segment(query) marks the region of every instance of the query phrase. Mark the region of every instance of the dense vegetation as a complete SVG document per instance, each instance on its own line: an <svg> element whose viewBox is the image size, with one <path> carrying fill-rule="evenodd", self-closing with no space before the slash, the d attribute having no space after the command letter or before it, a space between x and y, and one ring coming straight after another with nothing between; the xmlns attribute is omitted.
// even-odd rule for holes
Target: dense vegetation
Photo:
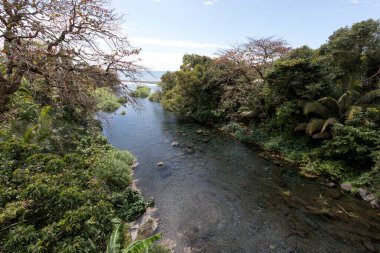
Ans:
<svg viewBox="0 0 380 253"><path fill-rule="evenodd" d="M97 88L94 95L95 97L98 101L97 105L97 109L106 112L112 112L116 110L124 104L128 102L128 99L122 96L118 97L116 96L115 92L111 90L112 89L105 87L101 87L103 88Z"/></svg>
<svg viewBox="0 0 380 253"><path fill-rule="evenodd" d="M145 211L146 205L140 194L131 189L131 166L134 160L133 156L127 151L118 151L111 147L100 133L98 123L90 118L86 118L78 111L50 106L42 106L36 103L30 84L24 82L21 89L12 95L9 108L12 113L12 119L1 124L0 139L0 251L5 252L104 252L108 238L114 228L113 219L118 218L124 221L132 221Z"/></svg>
<svg viewBox="0 0 380 253"><path fill-rule="evenodd" d="M129 152L115 150L101 134L99 123L93 118L96 111L114 111L129 99L116 97L114 91L121 89L119 75L123 74L132 79L141 68L131 59L141 51L132 47L121 31L122 17L112 10L108 0L7 1L0 1L0 252L116 252L112 249L124 247L123 252L142 252L160 236L142 239L132 243L124 238L130 238L126 223L137 219L145 210L147 205L139 193L132 188L131 168L134 158ZM116 227L122 224L125 229L120 234L124 240L108 241ZM166 249L156 248L162 252Z"/></svg>
<svg viewBox="0 0 380 253"><path fill-rule="evenodd" d="M299 162L305 175L326 175L337 181L350 181L355 189L359 187L368 187L380 197L380 126L380 21L371 19L338 30L331 35L326 43L316 50L305 46L291 50L285 41L273 38L251 39L246 43L231 49L220 52L217 58L195 55L185 55L179 71L166 73L161 80L162 94L156 94L154 98L159 100L166 109L194 119L200 122L223 126L226 131L232 133L240 140L257 142L267 149L281 153Z"/></svg>
<svg viewBox="0 0 380 253"><path fill-rule="evenodd" d="M138 85L134 91L130 92L130 96L132 97L145 98L149 97L149 96L151 92L151 88L150 88L146 86L144 86Z"/></svg>

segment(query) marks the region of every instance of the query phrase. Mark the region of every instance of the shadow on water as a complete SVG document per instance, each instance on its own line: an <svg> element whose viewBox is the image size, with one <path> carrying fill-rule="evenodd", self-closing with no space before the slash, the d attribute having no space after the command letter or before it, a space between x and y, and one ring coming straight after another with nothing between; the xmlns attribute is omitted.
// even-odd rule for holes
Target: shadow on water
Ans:
<svg viewBox="0 0 380 253"><path fill-rule="evenodd" d="M295 169L275 166L272 162L261 159L258 155L260 151L238 142L231 137L212 129L208 129L194 123L179 120L170 113L163 110L159 104L141 100L144 110L139 112L127 107L127 114L123 116L119 112L105 115L104 134L115 147L122 150L127 149L135 154L140 164L135 173L138 186L146 197L153 197L158 208L159 228L167 238L176 242L176 252L184 252L184 248L189 247L195 252L355 252L380 251L380 211L370 208L367 203L349 196L342 196L338 189L331 189L324 186L323 179L313 181L300 177ZM179 147L171 147L174 141L179 143ZM165 164L162 168L156 165L161 161Z"/></svg>

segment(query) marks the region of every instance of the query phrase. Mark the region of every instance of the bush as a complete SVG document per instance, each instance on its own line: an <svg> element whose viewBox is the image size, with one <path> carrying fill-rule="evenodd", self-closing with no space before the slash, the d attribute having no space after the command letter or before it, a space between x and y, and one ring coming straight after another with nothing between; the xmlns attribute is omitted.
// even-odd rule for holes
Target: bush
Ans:
<svg viewBox="0 0 380 253"><path fill-rule="evenodd" d="M151 90L151 88L144 86L140 86L140 85L136 87L136 90L131 92L130 95L132 97L145 98L149 97Z"/></svg>
<svg viewBox="0 0 380 253"><path fill-rule="evenodd" d="M115 111L121 106L125 99L122 97L118 98L112 90L108 88L99 88L95 90L95 97L98 102L98 106L97 104L98 109L107 112L113 112Z"/></svg>
<svg viewBox="0 0 380 253"><path fill-rule="evenodd" d="M156 91L149 96L149 100L153 102L160 102L162 96L162 92L160 91Z"/></svg>
<svg viewBox="0 0 380 253"><path fill-rule="evenodd" d="M317 160L316 160L308 162L302 169L302 173L310 173L318 175L322 175L330 177L334 179L341 179L343 175L347 172L347 167L345 163L340 161L331 161Z"/></svg>
<svg viewBox="0 0 380 253"><path fill-rule="evenodd" d="M135 219L144 212L146 205L141 195L130 188L131 178L131 165L134 159L130 153L125 151L117 151L110 146L90 119L86 119L88 132L71 121L68 125L61 110L53 109L47 112L49 124L44 124L45 119L39 116L28 122L24 128L28 129L32 126L38 126L35 131L43 127L46 131L45 141L41 141L37 138L25 138L25 132L13 129L7 121L0 126L0 225L1 229L0 238L0 252L104 252L106 248L106 241L113 228L112 220L118 217L128 221ZM24 122L24 116L13 120ZM41 115L42 110L36 109L36 115Z"/></svg>
<svg viewBox="0 0 380 253"><path fill-rule="evenodd" d="M324 142L324 144L317 151L319 157L325 159L346 161L351 167L361 171L365 171L370 169L374 163L372 157L372 153L380 148L380 131L366 127L356 127L348 125L335 125L333 128L333 138Z"/></svg>

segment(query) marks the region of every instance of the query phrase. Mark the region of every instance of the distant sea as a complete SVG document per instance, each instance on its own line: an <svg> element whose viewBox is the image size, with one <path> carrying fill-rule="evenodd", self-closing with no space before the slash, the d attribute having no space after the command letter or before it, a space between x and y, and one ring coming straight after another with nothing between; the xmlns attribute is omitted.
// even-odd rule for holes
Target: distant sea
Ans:
<svg viewBox="0 0 380 253"><path fill-rule="evenodd" d="M160 81L160 80L162 76L162 75L166 73L166 71L152 71L149 73L143 73L140 79L144 81Z"/></svg>

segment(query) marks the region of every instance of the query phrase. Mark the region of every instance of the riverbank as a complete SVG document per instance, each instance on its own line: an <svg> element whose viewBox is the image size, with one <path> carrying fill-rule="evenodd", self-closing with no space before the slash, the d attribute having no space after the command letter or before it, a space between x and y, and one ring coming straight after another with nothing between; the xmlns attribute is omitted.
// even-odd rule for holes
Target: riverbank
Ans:
<svg viewBox="0 0 380 253"><path fill-rule="evenodd" d="M42 105L36 102L27 85L16 92L12 97L7 114L7 120L2 121L0 127L0 251L5 252L43 251L50 252L82 252L84 248L89 252L106 252L111 234L115 227L116 222L127 228L127 223L135 221L144 214L146 209L150 204L145 202L141 194L133 187L132 168L135 158L130 152L115 150L101 134L101 128L98 121L79 110L68 110L64 108ZM111 93L101 91L103 102L98 104L108 109L119 104ZM129 245L128 229L120 232L122 245ZM138 240L146 238L139 234Z"/></svg>
<svg viewBox="0 0 380 253"><path fill-rule="evenodd" d="M326 178L325 184L331 188L339 188L342 192L351 194L365 201L373 208L380 209L380 202L375 193L371 193L368 189L357 181L358 179L353 176L352 178L344 180L331 173L326 173L326 171L315 169L310 169L310 153L312 152L312 148L308 147L307 143L291 138L287 139L282 135L276 136L272 136L264 131L256 130L256 132L241 124L234 123L218 128L224 132L231 135L239 141L247 143L253 143L259 146L264 152L260 154L262 158L273 161L277 166L283 166L283 162L289 165L295 166L299 170L300 174L310 179L314 179L318 177L322 177Z"/></svg>

